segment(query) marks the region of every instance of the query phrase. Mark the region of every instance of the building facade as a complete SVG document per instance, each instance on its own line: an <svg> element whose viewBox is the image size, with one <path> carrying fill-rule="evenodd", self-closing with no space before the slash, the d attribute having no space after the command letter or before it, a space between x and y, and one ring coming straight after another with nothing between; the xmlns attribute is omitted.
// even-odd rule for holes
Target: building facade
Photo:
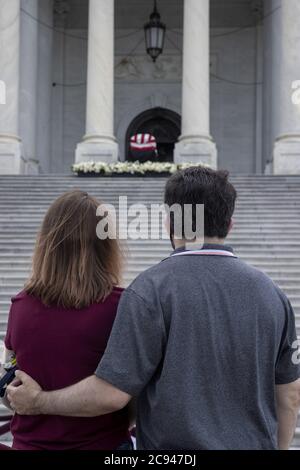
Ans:
<svg viewBox="0 0 300 470"><path fill-rule="evenodd" d="M129 139L134 133L149 132L157 136L160 160L199 161L236 173L253 174L267 173L284 174L300 172L300 103L299 97L300 75L300 2L295 0L161 0L157 2L162 21L167 25L163 52L154 64L146 52L143 27L153 9L153 0L0 0L0 155L0 174L69 173L73 162L97 160L106 161L127 160Z"/></svg>

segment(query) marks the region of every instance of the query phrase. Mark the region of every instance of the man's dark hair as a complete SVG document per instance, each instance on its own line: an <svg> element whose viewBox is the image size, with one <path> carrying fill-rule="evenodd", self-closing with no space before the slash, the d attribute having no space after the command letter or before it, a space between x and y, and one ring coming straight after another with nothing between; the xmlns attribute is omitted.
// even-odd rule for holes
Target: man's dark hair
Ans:
<svg viewBox="0 0 300 470"><path fill-rule="evenodd" d="M170 177L166 184L164 200L165 204L170 207L174 204L179 204L184 211L184 204L190 204L194 207L198 204L204 204L204 236L211 237L225 238L228 234L230 223L234 210L237 193L234 187L228 180L228 172L220 170L216 171L205 167L190 167L190 168L178 171ZM173 232L171 217L171 235ZM196 212L193 209L193 218ZM195 225L195 221L193 220L193 226Z"/></svg>

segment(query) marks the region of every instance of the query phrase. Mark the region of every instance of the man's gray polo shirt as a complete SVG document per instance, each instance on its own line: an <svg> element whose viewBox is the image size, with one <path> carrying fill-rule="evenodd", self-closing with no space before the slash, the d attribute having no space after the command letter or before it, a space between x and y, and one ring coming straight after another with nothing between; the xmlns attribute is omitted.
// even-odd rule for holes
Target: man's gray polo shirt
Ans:
<svg viewBox="0 0 300 470"><path fill-rule="evenodd" d="M294 315L290 303L282 292L266 275L234 256L194 255L172 256L141 274L122 295L113 329L105 354L96 371L96 375L123 391L138 398L137 433L138 449L275 449L277 445L277 425L275 405L275 384L283 384L295 381L300 376L299 365L294 364L296 332ZM215 249L221 246L208 245L203 249ZM229 253L233 250L229 247L221 247Z"/></svg>

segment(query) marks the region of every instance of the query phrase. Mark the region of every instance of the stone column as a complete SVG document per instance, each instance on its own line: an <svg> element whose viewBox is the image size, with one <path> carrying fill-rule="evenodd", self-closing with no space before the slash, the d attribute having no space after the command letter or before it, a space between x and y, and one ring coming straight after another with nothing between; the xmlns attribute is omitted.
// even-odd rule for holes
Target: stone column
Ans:
<svg viewBox="0 0 300 470"><path fill-rule="evenodd" d="M197 162L201 161L210 165L215 168L217 165L217 153L216 146L210 135L209 114L210 103L209 96L209 0L184 0L184 27L183 50L183 69L182 92L182 134L178 142L175 147L175 160L177 163L184 162Z"/></svg>
<svg viewBox="0 0 300 470"><path fill-rule="evenodd" d="M20 0L0 0L0 79L5 83L6 91L6 104L0 104L0 174L20 174L24 169L22 154L22 147L21 140L19 136L19 76L20 22Z"/></svg>
<svg viewBox="0 0 300 470"><path fill-rule="evenodd" d="M37 174L39 171L39 163L37 159L36 148L37 100L37 83L38 61L38 31L39 27L38 22L33 19L39 17L38 4L38 0L23 0L22 5L23 10L21 13L21 59L20 82L20 134L22 138L24 152L24 156L26 163L26 174Z"/></svg>
<svg viewBox="0 0 300 470"><path fill-rule="evenodd" d="M61 174L66 172L64 159L65 155L64 150L64 125L65 93L67 88L61 85L72 81L65 77L66 42L67 38L65 28L70 7L68 3L55 0L54 5L54 21L55 33L53 36L53 48L55 52L53 56L53 83L54 83L52 95L52 112L56 119L52 119L52 132L51 139L52 143L51 154L51 163L48 169L51 173ZM75 40L75 38L69 38L76 47L83 40ZM71 156L72 160L75 156Z"/></svg>
<svg viewBox="0 0 300 470"><path fill-rule="evenodd" d="M300 104L293 103L293 83L300 79L300 0L267 0L265 4L265 26L268 30L269 36L266 46L271 57L270 63L270 70L266 72L265 77L266 86L270 86L271 111L269 115L271 122L269 135L273 143L273 174L291 174L300 173Z"/></svg>
<svg viewBox="0 0 300 470"><path fill-rule="evenodd" d="M38 72L37 95L37 120L36 143L36 152L39 163L40 173L49 173L51 161L52 139L52 120L56 119L55 113L52 116L53 66L53 35L57 33L53 33L53 0L38 1L39 11L39 18L40 22L39 27L38 52ZM46 23L48 26L44 27Z"/></svg>
<svg viewBox="0 0 300 470"><path fill-rule="evenodd" d="M114 0L89 0L88 60L87 83L86 122L86 134L83 138L82 142L77 145L76 154L76 162L93 161L103 161L110 162L118 159L118 145L114 136L113 118L114 114Z"/></svg>

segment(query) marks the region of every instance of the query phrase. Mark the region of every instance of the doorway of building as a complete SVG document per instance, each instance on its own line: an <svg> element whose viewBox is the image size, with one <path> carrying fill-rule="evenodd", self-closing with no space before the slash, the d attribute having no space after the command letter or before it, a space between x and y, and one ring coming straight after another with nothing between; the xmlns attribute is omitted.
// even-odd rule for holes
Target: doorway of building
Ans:
<svg viewBox="0 0 300 470"><path fill-rule="evenodd" d="M137 134L151 134L156 138L158 154L155 161L164 162L172 162L173 160L174 147L181 132L181 118L176 112L163 108L157 107L143 112L136 117L129 125L126 136L126 160L130 159L130 141L131 137Z"/></svg>

